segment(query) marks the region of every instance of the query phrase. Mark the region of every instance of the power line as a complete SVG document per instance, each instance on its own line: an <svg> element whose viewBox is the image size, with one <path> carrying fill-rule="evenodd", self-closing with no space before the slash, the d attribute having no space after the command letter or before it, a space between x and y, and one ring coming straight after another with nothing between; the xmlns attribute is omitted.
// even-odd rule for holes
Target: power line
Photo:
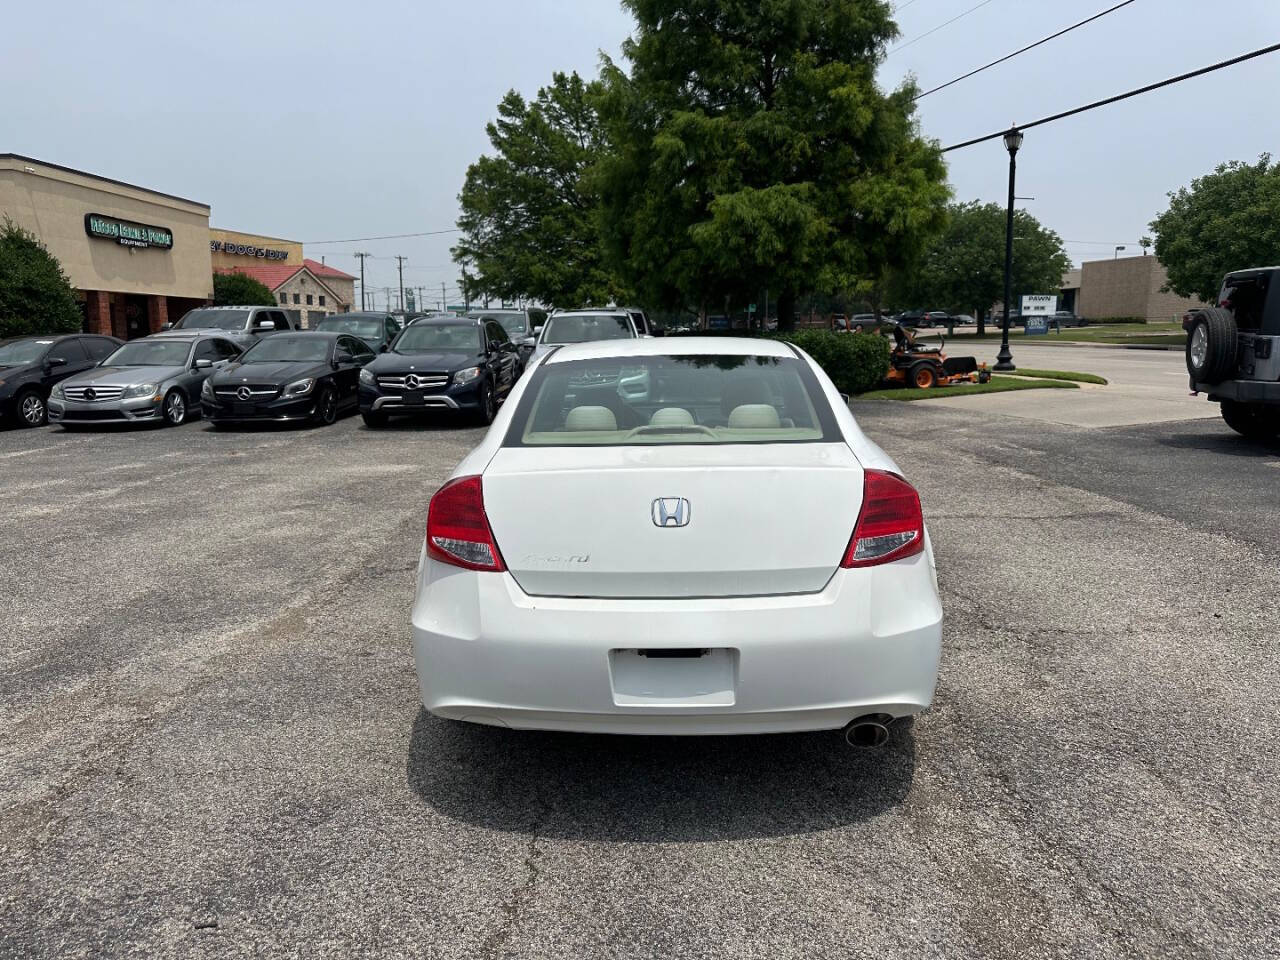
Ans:
<svg viewBox="0 0 1280 960"><path fill-rule="evenodd" d="M323 244L350 243L380 240L397 239L432 236L458 232L462 232L458 227L449 229L393 235L357 238L351 238L338 240L304 241L304 244L318 245Z"/></svg>
<svg viewBox="0 0 1280 960"><path fill-rule="evenodd" d="M944 89L1009 60L1013 58L1105 16L1136 1L1134 0L1123 0L1123 1L1095 15L1070 26L989 63L924 92L913 98L913 102Z"/></svg>
<svg viewBox="0 0 1280 960"><path fill-rule="evenodd" d="M994 0L982 0L979 3L953 18L922 34L910 40L895 46L886 52L890 54L920 41L965 17L992 2Z"/></svg>
<svg viewBox="0 0 1280 960"><path fill-rule="evenodd" d="M1121 101L1210 73L1275 52L1280 49L1280 42L1246 54L1133 90L1033 121L1027 124L1013 125L1017 129L1023 131ZM997 132L979 137L943 148L941 152L945 153L1002 137L1009 131L1002 130Z"/></svg>

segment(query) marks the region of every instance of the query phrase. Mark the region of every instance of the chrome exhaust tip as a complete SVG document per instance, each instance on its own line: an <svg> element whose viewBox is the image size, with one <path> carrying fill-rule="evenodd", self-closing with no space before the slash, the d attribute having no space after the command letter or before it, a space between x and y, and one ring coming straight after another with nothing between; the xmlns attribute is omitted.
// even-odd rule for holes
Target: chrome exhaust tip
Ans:
<svg viewBox="0 0 1280 960"><path fill-rule="evenodd" d="M846 742L851 746L864 749L873 749L883 747L890 738L889 724L893 721L892 717L882 714L874 714L854 719L845 727L843 732Z"/></svg>

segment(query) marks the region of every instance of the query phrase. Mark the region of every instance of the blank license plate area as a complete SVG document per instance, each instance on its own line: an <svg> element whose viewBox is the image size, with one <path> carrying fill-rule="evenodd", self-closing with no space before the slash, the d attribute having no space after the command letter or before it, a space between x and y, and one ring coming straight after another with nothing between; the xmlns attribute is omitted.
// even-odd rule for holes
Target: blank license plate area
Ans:
<svg viewBox="0 0 1280 960"><path fill-rule="evenodd" d="M655 650L645 651L631 649L610 651L610 667L614 701L617 706L733 706L735 701L736 649L709 649L694 651Z"/></svg>

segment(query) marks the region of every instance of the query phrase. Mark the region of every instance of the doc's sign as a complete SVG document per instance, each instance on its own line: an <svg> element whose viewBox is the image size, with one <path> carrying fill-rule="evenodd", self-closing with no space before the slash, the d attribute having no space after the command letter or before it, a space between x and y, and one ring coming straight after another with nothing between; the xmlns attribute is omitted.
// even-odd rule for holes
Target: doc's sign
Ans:
<svg viewBox="0 0 1280 960"><path fill-rule="evenodd" d="M92 237L111 240L123 246L169 250L173 245L173 236L171 230L163 227L143 224L89 212L84 218L86 233Z"/></svg>
<svg viewBox="0 0 1280 960"><path fill-rule="evenodd" d="M273 261L282 261L288 259L288 251L272 249L251 245L215 240L210 240L211 252L246 256Z"/></svg>

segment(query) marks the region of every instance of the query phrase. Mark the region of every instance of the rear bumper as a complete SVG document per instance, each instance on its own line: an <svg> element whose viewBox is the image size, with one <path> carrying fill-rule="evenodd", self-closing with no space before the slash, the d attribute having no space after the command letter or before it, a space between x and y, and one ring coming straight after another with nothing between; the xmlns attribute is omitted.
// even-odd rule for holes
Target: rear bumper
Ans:
<svg viewBox="0 0 1280 960"><path fill-rule="evenodd" d="M941 609L928 553L877 568L838 571L820 593L796 596L662 600L606 600L530 597L509 574L474 573L423 559L412 617L412 634L422 703L434 714L451 719L517 728L638 734L736 734L837 729L862 714L883 713L898 717L916 713L931 705L941 646ZM688 649L724 651L686 660L655 661L634 651Z"/></svg>
<svg viewBox="0 0 1280 960"><path fill-rule="evenodd" d="M1245 380L1228 380L1214 385L1193 382L1192 389L1198 392L1206 394L1211 401L1231 400L1243 403L1257 403L1271 405L1280 405L1280 382Z"/></svg>

